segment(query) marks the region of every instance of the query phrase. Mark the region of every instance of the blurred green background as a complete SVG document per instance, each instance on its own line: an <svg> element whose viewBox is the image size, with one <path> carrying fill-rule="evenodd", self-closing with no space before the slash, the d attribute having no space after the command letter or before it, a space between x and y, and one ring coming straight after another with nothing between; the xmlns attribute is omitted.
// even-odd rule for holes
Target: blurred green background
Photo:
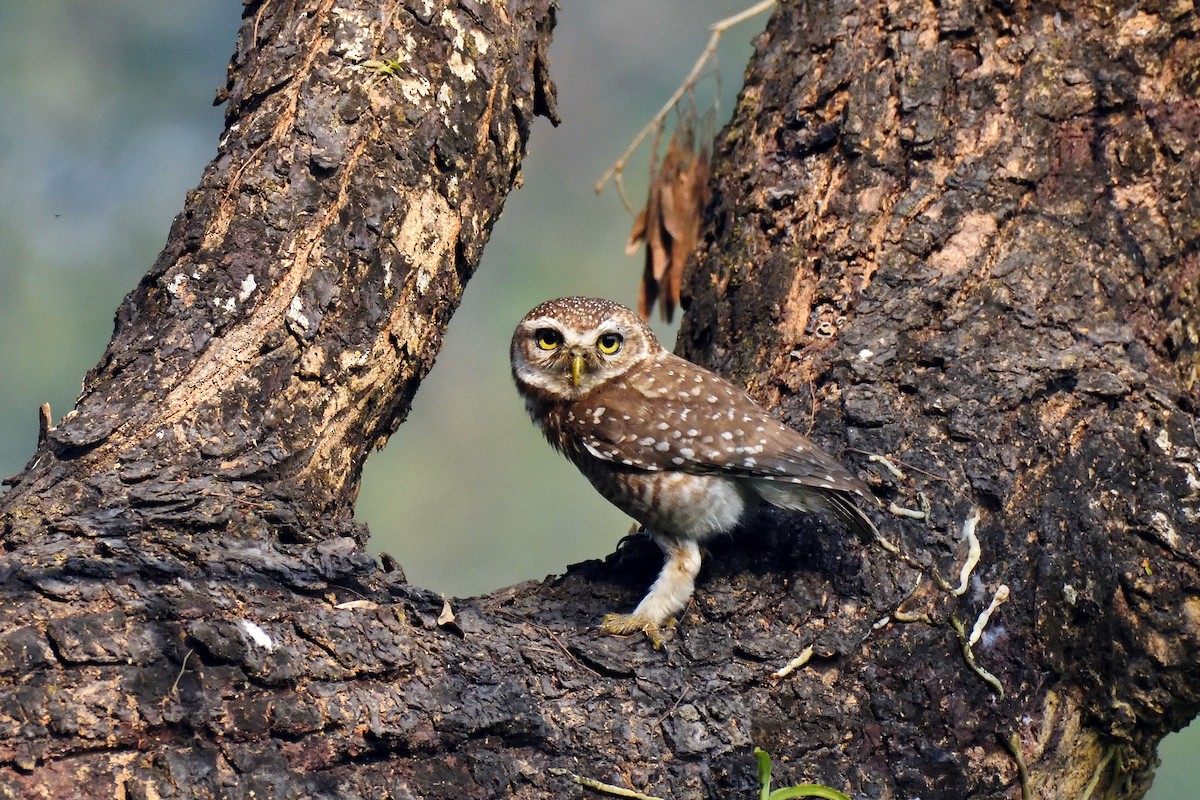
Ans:
<svg viewBox="0 0 1200 800"><path fill-rule="evenodd" d="M749 5L746 0L564 0L550 58L564 124L535 123L522 189L512 195L447 337L444 353L415 399L413 413L385 449L367 463L357 514L372 528L372 547L396 556L413 582L450 595L470 595L561 572L568 564L609 553L630 524L545 444L525 416L509 377L507 347L512 328L525 311L548 297L590 293L633 304L641 261L622 252L631 219L611 189L597 197L592 185L685 76L708 39L708 25ZM98 360L111 333L114 309L156 258L172 219L215 151L224 112L211 106L239 27L241 4L235 0L0 0L0 342L0 475L17 474L35 447L38 404L49 400L56 420L71 408L83 375ZM1200 724L1167 740L1151 800L1190 800L1200 795ZM755 35L766 22L761 16L730 32L721 48L720 120L727 118ZM644 150L628 170L631 195L640 203L646 160ZM701 108L711 105L711 81L697 97ZM673 343L673 330L658 326L666 345Z"/></svg>

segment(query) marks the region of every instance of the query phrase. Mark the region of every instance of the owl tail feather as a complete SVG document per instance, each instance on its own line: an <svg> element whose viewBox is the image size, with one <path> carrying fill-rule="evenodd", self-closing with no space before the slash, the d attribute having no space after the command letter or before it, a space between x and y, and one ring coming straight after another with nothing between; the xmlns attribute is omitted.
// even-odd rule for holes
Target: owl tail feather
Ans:
<svg viewBox="0 0 1200 800"><path fill-rule="evenodd" d="M854 503L853 498L858 496L868 501L878 502L865 486L860 489L855 486L858 482L848 478L846 482L853 488L838 489L823 486L768 480L753 481L752 487L761 499L776 507L794 511L825 512L833 515L849 527L862 542L867 543L875 541L879 536L877 529L867 515Z"/></svg>
<svg viewBox="0 0 1200 800"><path fill-rule="evenodd" d="M871 520L862 510L858 508L846 493L834 490L822 492L825 508L839 519L848 525L860 540L865 543L873 542L879 537L879 533Z"/></svg>

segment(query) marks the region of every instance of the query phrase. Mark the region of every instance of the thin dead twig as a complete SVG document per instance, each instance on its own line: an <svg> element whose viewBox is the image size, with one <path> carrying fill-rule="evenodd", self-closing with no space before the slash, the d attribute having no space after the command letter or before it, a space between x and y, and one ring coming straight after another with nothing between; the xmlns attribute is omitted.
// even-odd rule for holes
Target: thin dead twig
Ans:
<svg viewBox="0 0 1200 800"><path fill-rule="evenodd" d="M775 4L775 0L762 0L753 6L717 22L710 27L711 33L710 40L688 75L664 105L638 134L624 152L604 174L595 185L595 191L599 194L610 179L614 181L625 205L632 212L632 207L625 196L622 185L621 176L631 156L651 132L659 131L663 121L689 90L693 88L704 68L713 56L723 34L730 28L769 9Z"/></svg>

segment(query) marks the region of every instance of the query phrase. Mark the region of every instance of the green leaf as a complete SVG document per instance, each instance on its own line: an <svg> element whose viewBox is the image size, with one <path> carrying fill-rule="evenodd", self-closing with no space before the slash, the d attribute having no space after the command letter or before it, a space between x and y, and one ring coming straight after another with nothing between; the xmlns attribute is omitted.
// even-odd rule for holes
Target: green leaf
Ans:
<svg viewBox="0 0 1200 800"><path fill-rule="evenodd" d="M770 800L771 766L771 760L769 754L755 746L753 753L756 758L758 767L758 773L760 784L760 800Z"/></svg>
<svg viewBox="0 0 1200 800"><path fill-rule="evenodd" d="M826 786L818 784L803 784L779 789L769 794L764 800L789 800L793 798L814 797L826 800L852 800L849 796L841 792Z"/></svg>

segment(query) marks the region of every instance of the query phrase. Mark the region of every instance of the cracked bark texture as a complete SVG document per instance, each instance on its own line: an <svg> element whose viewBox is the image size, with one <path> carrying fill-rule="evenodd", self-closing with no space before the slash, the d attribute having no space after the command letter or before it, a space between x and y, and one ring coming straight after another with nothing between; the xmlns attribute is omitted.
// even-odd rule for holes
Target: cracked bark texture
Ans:
<svg viewBox="0 0 1200 800"><path fill-rule="evenodd" d="M599 612L635 603L659 566L655 547L639 539L558 579L455 603L456 622L439 621L442 602L369 559L350 513L362 460L401 420L518 169L532 114L554 112L544 56L554 18L547 4L249 3L228 86L229 130L156 265L120 309L113 341L73 411L48 436L0 505L0 797L585 797L572 773L674 798L755 796L754 744L774 755L776 783L819 781L866 798L1055 797L1140 797L1149 782L1155 742L1194 716L1200 701L1200 446L1197 442L1200 65L1196 12L1183 3L1137 7L847 3L780 6L760 41L734 120L717 143L715 190L699 260L689 280L682 350L736 378L864 475L885 499L930 508L927 521L876 516L903 555L859 545L823 520L769 513L735 537L713 541L695 600L663 649L595 633ZM960 525L978 505L981 560L954 595L968 551ZM961 644L1002 583L1011 591L971 650L973 672ZM868 451L910 465L903 478L866 459ZM771 674L811 646L811 657L785 677Z"/></svg>
<svg viewBox="0 0 1200 800"><path fill-rule="evenodd" d="M217 98L227 102L227 126L216 155L173 225L166 249L117 311L114 339L88 377L76 407L53 428L5 502L8 546L39 540L67 505L93 512L70 514L72 531L83 536L160 524L194 530L265 528L289 541L366 535L354 527L352 512L360 471L371 445L385 442L407 413L412 396L439 349L443 331L518 172L533 115L554 115L544 56L553 20L546 1L501 5L323 1L306 3L248 2L227 84Z"/></svg>
<svg viewBox="0 0 1200 800"><path fill-rule="evenodd" d="M884 569L890 581L832 588L820 626L793 618L799 643L822 642L831 619L887 622L851 647L824 645L839 654L779 707L794 719L754 738L768 752L795 752L819 775L870 797L1017 797L1023 761L1028 797L1082 796L1094 778L1093 797L1140 797L1148 786L1156 741L1195 717L1200 701L1200 448L1197 394L1200 383L1200 50L1197 14L1190 3L1149 3L1117 11L1101 4L785 4L761 41L733 121L719 142L707 239L689 283L681 352L743 381L762 400L858 465L882 498L913 508L928 502L926 521L892 519L881 526L914 563ZM968 631L999 590L1011 592L971 651L978 666L995 676L1003 696L966 668L956 621ZM960 596L939 588L936 576L954 586L968 554L960 530L973 505L980 507L980 560ZM879 453L905 465L903 478L865 459Z"/></svg>

